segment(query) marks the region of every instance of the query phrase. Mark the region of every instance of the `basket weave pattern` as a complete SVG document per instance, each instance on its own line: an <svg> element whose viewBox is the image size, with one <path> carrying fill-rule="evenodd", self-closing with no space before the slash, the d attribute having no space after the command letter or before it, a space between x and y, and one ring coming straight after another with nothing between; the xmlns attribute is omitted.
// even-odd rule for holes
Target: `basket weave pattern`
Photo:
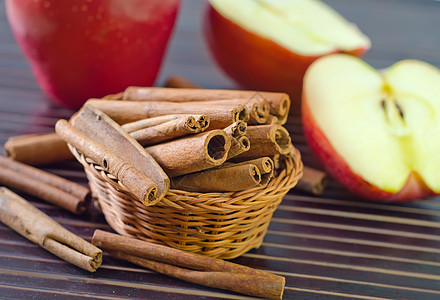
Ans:
<svg viewBox="0 0 440 300"><path fill-rule="evenodd" d="M93 195L97 200L108 223L118 233L124 235L167 245L179 249L224 259L231 259L237 257L253 248L258 248L262 242L273 213L282 200L283 196L294 187L301 176L303 167L299 151L295 150L293 157L286 160L286 167L265 187L259 187L239 192L219 193L198 193L179 190L170 190L160 202L152 206L146 206L130 194L126 188L111 174L104 171L102 167L85 157L74 148L69 145L72 152L78 160L84 167Z"/></svg>

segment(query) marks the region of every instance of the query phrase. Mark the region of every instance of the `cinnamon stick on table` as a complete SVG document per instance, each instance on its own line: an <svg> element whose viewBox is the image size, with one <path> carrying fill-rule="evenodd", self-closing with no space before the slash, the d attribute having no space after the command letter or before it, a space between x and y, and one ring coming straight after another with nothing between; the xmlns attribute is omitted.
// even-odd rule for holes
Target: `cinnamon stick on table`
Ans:
<svg viewBox="0 0 440 300"><path fill-rule="evenodd" d="M118 258L126 260L139 265L176 278L195 283L212 287L234 291L240 293L268 299L281 299L284 290L285 278L260 270L236 264L219 259L175 249L169 247L156 244L98 230L96 230L92 239L92 243Z"/></svg>
<svg viewBox="0 0 440 300"><path fill-rule="evenodd" d="M39 165L62 162L74 158L67 146L67 144L54 133L49 133L45 134L30 134L10 137L4 145L7 156L17 161L30 165L38 166Z"/></svg>
<svg viewBox="0 0 440 300"><path fill-rule="evenodd" d="M88 188L55 175L4 157L0 156L0 184L26 193L37 197L77 214L83 213L87 208L89 204L91 196Z"/></svg>
<svg viewBox="0 0 440 300"><path fill-rule="evenodd" d="M199 89L202 87L198 85L181 76L175 75L171 75L173 76L169 76L164 84L164 87L175 88L190 88Z"/></svg>
<svg viewBox="0 0 440 300"><path fill-rule="evenodd" d="M0 221L31 241L39 245L64 260L88 271L93 272L101 265L102 259L102 251L96 247L70 232L27 201L4 187L0 187Z"/></svg>
<svg viewBox="0 0 440 300"><path fill-rule="evenodd" d="M301 179L300 179L295 187L300 190L313 194L317 195L321 195L324 191L327 181L327 174L324 172L319 170L304 166L303 169L303 175Z"/></svg>

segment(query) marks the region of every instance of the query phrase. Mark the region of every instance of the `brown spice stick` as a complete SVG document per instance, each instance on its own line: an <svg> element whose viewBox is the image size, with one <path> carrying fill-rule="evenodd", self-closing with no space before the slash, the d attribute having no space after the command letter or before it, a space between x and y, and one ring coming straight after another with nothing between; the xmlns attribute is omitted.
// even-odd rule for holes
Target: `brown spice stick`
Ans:
<svg viewBox="0 0 440 300"><path fill-rule="evenodd" d="M192 117L189 118L185 117L184 118L172 120L167 122L150 127L131 132L130 131L130 135L143 146L148 146L156 144L176 138L190 134L198 133L202 131L207 128L203 129L199 127L199 123Z"/></svg>
<svg viewBox="0 0 440 300"><path fill-rule="evenodd" d="M96 247L70 232L24 199L4 187L0 187L0 221L31 241L37 244L66 261L75 265L88 271L93 272L101 265L102 259L102 251Z"/></svg>
<svg viewBox="0 0 440 300"><path fill-rule="evenodd" d="M37 197L61 207L76 214L82 214L87 208L90 201L90 190L87 188L63 178L7 158L0 156L0 184L16 189Z"/></svg>
<svg viewBox="0 0 440 300"><path fill-rule="evenodd" d="M288 95L284 93L267 92L230 90L199 89L189 88L171 88L149 87L133 87L135 86L126 88L123 94L123 100L131 100L142 101L146 100L153 101L180 101L184 102L193 101L204 101L224 99L235 99L237 98L249 100L254 98L267 100L270 105L270 113L279 116L281 124L286 123L290 108L290 99Z"/></svg>
<svg viewBox="0 0 440 300"><path fill-rule="evenodd" d="M221 164L226 160L231 144L229 136L222 130L213 130L201 133L177 139L172 141L166 142L145 148L145 149L159 164L170 177L174 177L182 175L196 172L217 166Z"/></svg>
<svg viewBox="0 0 440 300"><path fill-rule="evenodd" d="M228 160L237 156L249 150L251 146L249 139L245 136L239 136L237 137L232 137L230 138L231 142L231 146L228 152L227 159Z"/></svg>
<svg viewBox="0 0 440 300"><path fill-rule="evenodd" d="M249 118L249 112L246 106L242 105L218 106L202 106L195 104L187 104L183 105L178 103L168 102L136 101L98 100L91 99L86 102L90 104L102 111L119 124L124 124L146 118L154 117L172 114L176 114L176 111L182 114L200 114L207 115L210 119L210 129L216 129L223 128L239 120L247 121Z"/></svg>
<svg viewBox="0 0 440 300"><path fill-rule="evenodd" d="M46 134L33 134L10 137L4 145L7 156L17 161L30 165L34 165L34 166L47 164L61 162L74 158L67 146L67 144L54 133L48 133Z"/></svg>
<svg viewBox="0 0 440 300"><path fill-rule="evenodd" d="M327 179L327 175L325 172L308 167L304 166L303 169L303 176L298 182L295 188L310 193L317 195L322 195L326 185Z"/></svg>
<svg viewBox="0 0 440 300"><path fill-rule="evenodd" d="M194 270L211 272L216 273L228 273L226 275L216 278L214 273L214 278L210 277L210 280L203 281L203 276L195 275L202 280L196 283L206 285L210 282L221 282L220 278L241 274L245 275L237 280L227 285L214 286L218 288L229 289L246 294L252 293L252 295L271 299L281 299L283 293L285 281L284 277L278 276L261 270L255 269L199 254L187 252L160 245L99 230L96 230L92 239L93 244L111 253L125 254L124 258L130 258L126 255L142 258L140 261L146 260L165 263L166 264ZM246 276L252 277L253 280L248 281L246 285L242 283L241 279L245 280ZM187 280L191 280L191 273L186 273L182 279ZM160 265L156 264L158 268L154 270L160 271ZM240 285L244 287L243 290L238 290ZM174 269L178 272L182 271ZM167 274L172 276L171 273Z"/></svg>
<svg viewBox="0 0 440 300"><path fill-rule="evenodd" d="M122 100L123 94L123 92L119 92L121 93L111 94L107 95L102 98L104 100Z"/></svg>
<svg viewBox="0 0 440 300"><path fill-rule="evenodd" d="M238 121L234 123L225 128L224 127L224 131L230 136L233 137L237 137L245 135L247 131L247 123L242 121Z"/></svg>
<svg viewBox="0 0 440 300"><path fill-rule="evenodd" d="M225 167L234 166L248 165L251 164L256 166L260 172L261 173L261 177L260 186L264 186L268 184L268 183L274 176L274 163L272 159L268 157L261 157L255 159L242 161L240 162L229 163L225 164Z"/></svg>
<svg viewBox="0 0 440 300"><path fill-rule="evenodd" d="M224 167L221 166L217 168L191 174L176 177L171 180L172 188L188 191L203 192L229 192L247 190L259 186L261 181L261 174L258 168L252 164L232 166L228 165Z"/></svg>
<svg viewBox="0 0 440 300"><path fill-rule="evenodd" d="M210 119L205 115L191 115L178 114L174 115L167 115L156 117L142 119L134 122L124 124L121 127L128 132L133 132L137 130L146 128L158 125L174 120L183 118L194 119L202 130L201 131L205 130L209 125ZM192 122L191 120L187 122Z"/></svg>
<svg viewBox="0 0 440 300"><path fill-rule="evenodd" d="M249 112L249 118L248 122L251 124L265 124L269 118L270 110L270 106L267 100L262 99L256 100L258 99L252 99L248 100L244 99L223 99L219 100L201 101L193 102L195 101L185 102L178 102L181 104L187 104L192 105L195 103L201 106L232 106L245 105Z"/></svg>
<svg viewBox="0 0 440 300"><path fill-rule="evenodd" d="M169 187L169 178L155 160L147 153L143 147L115 122L104 113L91 105L86 103L78 113L70 121L74 127L78 129L91 139L100 144L114 154L122 159L127 165L136 169L142 173L144 178L149 178L149 183L154 182L157 188L155 196L157 200L150 199L146 205L153 204L163 198Z"/></svg>
<svg viewBox="0 0 440 300"><path fill-rule="evenodd" d="M277 153L286 155L292 151L293 147L288 131L285 128L278 124L271 124L269 125L248 126L247 133L246 135L249 139L252 146L249 150L240 155L240 157L254 157L271 156L277 154Z"/></svg>
<svg viewBox="0 0 440 300"><path fill-rule="evenodd" d="M249 123L254 124L271 124L278 123L279 119L273 115L270 115L270 105L268 101L262 97L252 97L251 101L241 99L239 100L246 103L249 110L250 118ZM180 88L197 89L201 89L200 85L195 84L181 76L170 76L166 82L164 87L173 88ZM289 109L287 109L287 113L282 111L284 117L288 113ZM220 101L218 100L211 100L214 101Z"/></svg>
<svg viewBox="0 0 440 300"><path fill-rule="evenodd" d="M168 77L164 85L164 87L175 88L201 88L200 86L196 84L181 76L175 75L171 75L173 76Z"/></svg>
<svg viewBox="0 0 440 300"><path fill-rule="evenodd" d="M188 269L177 267L166 263L149 260L144 258L119 252L111 252L111 255L122 260L125 260L135 264L168 276L189 282L211 287L220 289L233 291L239 293L267 299L282 299L283 289L281 280L272 280L264 276L225 272L196 271Z"/></svg>
<svg viewBox="0 0 440 300"><path fill-rule="evenodd" d="M55 126L57 134L64 140L86 156L90 158L110 173L114 175L132 194L146 205L152 205L158 202L160 199L157 195L157 185L153 181L138 170L100 144L83 134L83 133L72 126L65 120L59 120Z"/></svg>

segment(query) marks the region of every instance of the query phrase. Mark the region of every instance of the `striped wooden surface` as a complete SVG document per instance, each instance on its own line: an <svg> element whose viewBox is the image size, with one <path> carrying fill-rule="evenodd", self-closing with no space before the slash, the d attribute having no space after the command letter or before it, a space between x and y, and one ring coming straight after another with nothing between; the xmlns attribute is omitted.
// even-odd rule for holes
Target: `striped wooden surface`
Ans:
<svg viewBox="0 0 440 300"><path fill-rule="evenodd" d="M440 200L436 198L398 205L363 202L345 191L339 184L331 180L323 197L313 197L294 190L287 195L274 215L262 247L250 251L234 261L241 264L270 271L286 277L285 299L440 299ZM103 266L93 275L66 263L31 243L0 223L0 299L41 299L58 297L65 299L249 299L244 295L198 286L163 276L105 256ZM373 48L364 58L379 69L405 58L418 58L440 66L440 3L435 1L407 0L327 0L350 20L357 23L373 41ZM69 117L72 112L49 103L38 87L23 56L17 47L7 24L4 9L4 0L0 0L0 145L10 136L26 133L51 131L57 119ZM158 85L170 74L180 74L205 87L218 88L234 87L232 83L222 75L210 59L200 35L200 19L204 1L184 0L179 22ZM78 217L25 195L29 200L68 229L89 240L95 229L111 230L99 213L92 210L84 216ZM305 143L299 120L292 119L287 126L307 165L320 167ZM88 184L79 163L71 162L61 165L49 166L45 169L83 184Z"/></svg>

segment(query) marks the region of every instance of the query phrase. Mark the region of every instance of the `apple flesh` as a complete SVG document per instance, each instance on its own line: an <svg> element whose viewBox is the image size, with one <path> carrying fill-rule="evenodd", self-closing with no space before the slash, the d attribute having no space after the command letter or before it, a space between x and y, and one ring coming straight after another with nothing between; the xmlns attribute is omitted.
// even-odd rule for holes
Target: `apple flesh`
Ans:
<svg viewBox="0 0 440 300"><path fill-rule="evenodd" d="M274 0L210 0L206 11L204 23L204 35L211 53L221 68L244 89L272 91L289 93L294 102L299 103L301 98L301 90L304 74L307 69L317 58L332 53L347 53L361 57L370 47L370 41L360 31L327 5L317 0Z"/></svg>
<svg viewBox="0 0 440 300"><path fill-rule="evenodd" d="M341 54L336 54L321 58L312 64L305 75L302 103L302 118L305 135L312 150L320 160L327 171L336 179L354 193L364 198L382 201L408 201L440 194L440 140L438 136L440 132L440 70L422 61L412 60L401 61L380 73L361 60L352 56Z"/></svg>
<svg viewBox="0 0 440 300"><path fill-rule="evenodd" d="M61 105L74 109L78 108L89 98L120 92L130 85L141 86L151 86L156 78L173 28L181 0L134 0L130 1L112 0L32 0L6 0L6 6L8 19L13 33L30 64L38 82L43 91Z"/></svg>

